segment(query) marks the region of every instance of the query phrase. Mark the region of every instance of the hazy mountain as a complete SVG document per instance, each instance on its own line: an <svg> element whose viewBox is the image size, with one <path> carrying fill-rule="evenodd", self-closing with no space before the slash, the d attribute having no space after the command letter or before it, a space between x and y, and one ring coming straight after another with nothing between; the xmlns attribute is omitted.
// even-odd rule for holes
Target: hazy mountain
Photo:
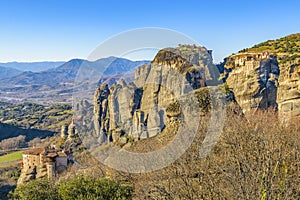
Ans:
<svg viewBox="0 0 300 200"><path fill-rule="evenodd" d="M43 62L16 62L0 63L0 66L12 68L17 69L21 71L27 71L38 72L46 70L57 67L65 63L66 62L54 62L47 61Z"/></svg>
<svg viewBox="0 0 300 200"><path fill-rule="evenodd" d="M94 62L80 59L73 59L69 61L58 67L44 71L40 72L24 72L21 74L14 77L8 78L0 81L0 85L29 85L50 84L57 83L74 81L77 75L77 73L80 68L81 67L85 69L90 69L86 71L92 72L94 71L98 73L102 72L106 75L115 75L133 71L137 67L141 65L150 62L148 61L131 61L127 59L111 57L100 59ZM88 76L89 74L85 75Z"/></svg>
<svg viewBox="0 0 300 200"><path fill-rule="evenodd" d="M12 77L18 75L22 73L22 71L18 70L13 68L5 67L0 66L0 79Z"/></svg>

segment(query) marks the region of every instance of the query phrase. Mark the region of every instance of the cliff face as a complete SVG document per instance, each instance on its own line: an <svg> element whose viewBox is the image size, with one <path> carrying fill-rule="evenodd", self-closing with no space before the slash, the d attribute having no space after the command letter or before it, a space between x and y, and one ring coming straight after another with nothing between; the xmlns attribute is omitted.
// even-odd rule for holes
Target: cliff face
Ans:
<svg viewBox="0 0 300 200"><path fill-rule="evenodd" d="M227 58L227 61L225 65L225 72L227 77L228 77L226 81L230 88L232 88L235 96L236 100L243 110L245 112L249 111L252 109L266 109L270 107L277 108L277 93L278 79L280 72L278 65L277 59L273 56L266 53L240 53Z"/></svg>
<svg viewBox="0 0 300 200"><path fill-rule="evenodd" d="M281 64L280 65L280 70L279 83L277 101L279 109L279 116L283 119L287 119L291 118L298 117L300 116L300 56L296 56L298 57L294 57L294 59Z"/></svg>
<svg viewBox="0 0 300 200"><path fill-rule="evenodd" d="M295 117L300 116L300 56L296 54L291 55L287 53L283 54L277 53L260 52L256 53L253 52L249 53L241 53L228 57L225 66L225 77L227 77L226 82L233 91L238 104L242 107L243 111L246 112L252 109L266 109L270 107L278 109L279 117L284 121L288 120Z"/></svg>
<svg viewBox="0 0 300 200"><path fill-rule="evenodd" d="M195 89L206 86L208 84L216 84L218 76L216 68L212 63L212 58L207 49L203 47L191 46L184 45L174 49L171 48L160 50L150 65L146 64L136 68L134 82L128 83L122 80L110 87L106 84L99 86L94 95L94 124L97 136L101 142L117 141L123 133L127 133L135 139L148 138L157 135L167 126L170 121L176 120L173 115L167 115L166 110L170 105L174 105L180 96L186 94Z"/></svg>
<svg viewBox="0 0 300 200"><path fill-rule="evenodd" d="M252 104L251 100L259 100L260 103L258 107L266 108L272 106L278 108L278 113L283 122L292 118L300 116L300 37L300 33L296 34L292 34L282 38L267 41L242 50L238 54L228 57L225 65L228 77L227 82L233 89L237 100L245 112L251 107L255 108L257 103ZM253 64L257 70L257 73L249 74L249 68ZM258 73L264 71L266 73ZM248 90L245 88L249 86ZM250 60L248 60L250 55Z"/></svg>

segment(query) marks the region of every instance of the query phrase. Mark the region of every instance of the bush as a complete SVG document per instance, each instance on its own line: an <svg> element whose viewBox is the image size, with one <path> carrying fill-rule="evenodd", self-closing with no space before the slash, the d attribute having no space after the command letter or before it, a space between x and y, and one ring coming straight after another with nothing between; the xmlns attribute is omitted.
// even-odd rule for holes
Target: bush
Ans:
<svg viewBox="0 0 300 200"><path fill-rule="evenodd" d="M28 142L28 146L31 147L36 147L42 144L42 140L38 137L35 138Z"/></svg>
<svg viewBox="0 0 300 200"><path fill-rule="evenodd" d="M57 190L56 186L53 183L46 179L37 179L24 184L18 186L10 198L16 200L30 200L28 199L37 200L56 200L60 199Z"/></svg>
<svg viewBox="0 0 300 200"><path fill-rule="evenodd" d="M195 94L199 104L201 114L205 114L204 115L208 113L211 109L211 103L212 105L210 93L208 89L206 88L201 88L195 92Z"/></svg>
<svg viewBox="0 0 300 200"><path fill-rule="evenodd" d="M131 193L132 189L128 186L123 186L116 182L109 179L94 179L90 177L81 176L68 179L59 184L59 193L62 200L67 200L80 199L84 200L87 199L111 200L120 199L131 199Z"/></svg>
<svg viewBox="0 0 300 200"><path fill-rule="evenodd" d="M166 107L166 112L176 112L174 113L180 112L180 103L177 101L174 102L168 105L167 109Z"/></svg>
<svg viewBox="0 0 300 200"><path fill-rule="evenodd" d="M70 178L62 181L56 185L52 182L46 179L42 179L34 180L22 185L18 186L10 198L20 200L27 200L31 199L38 200L87 200L91 199L96 200L126 200L132 198L132 188L129 186L122 185L112 180L108 179L95 179L90 177L84 176L80 176L78 177Z"/></svg>

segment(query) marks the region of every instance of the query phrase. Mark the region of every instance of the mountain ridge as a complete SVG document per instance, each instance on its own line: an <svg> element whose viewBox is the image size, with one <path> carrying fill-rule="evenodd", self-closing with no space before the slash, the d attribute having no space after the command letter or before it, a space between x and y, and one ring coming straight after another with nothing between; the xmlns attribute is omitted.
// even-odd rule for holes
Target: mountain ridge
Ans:
<svg viewBox="0 0 300 200"><path fill-rule="evenodd" d="M133 61L123 58L110 57L106 58L99 59L95 61L90 61L82 59L73 59L55 68L54 68L39 72L26 71L16 76L7 78L0 81L1 85L33 85L54 83L65 82L71 82L75 80L77 73L81 66L86 67L98 69L104 69L104 74L109 75L113 75L120 74L134 70L137 66L150 62L148 61Z"/></svg>
<svg viewBox="0 0 300 200"><path fill-rule="evenodd" d="M42 71L53 68L57 67L65 63L65 61L48 61L30 62L18 62L14 61L12 62L1 62L0 65L1 66L5 67L14 68L21 71L30 71L37 72Z"/></svg>
<svg viewBox="0 0 300 200"><path fill-rule="evenodd" d="M23 72L17 69L8 67L0 66L0 79L12 77L18 75L22 73Z"/></svg>

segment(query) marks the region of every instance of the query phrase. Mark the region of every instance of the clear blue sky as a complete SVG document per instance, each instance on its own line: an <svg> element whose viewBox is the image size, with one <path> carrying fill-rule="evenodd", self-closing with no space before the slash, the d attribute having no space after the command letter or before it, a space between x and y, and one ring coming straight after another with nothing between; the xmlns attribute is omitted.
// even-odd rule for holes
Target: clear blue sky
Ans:
<svg viewBox="0 0 300 200"><path fill-rule="evenodd" d="M171 1L163 0L140 1L88 0L84 1L70 0L0 0L0 62L15 61L68 60L72 58L86 58L94 48L110 36L130 29L146 27L159 27L173 29L189 35L201 44L214 51L215 60L219 61L224 57L243 48L248 47L265 40L281 37L293 33L300 32L300 1L294 0L277 0L267 1L261 0L233 1L194 0Z"/></svg>

